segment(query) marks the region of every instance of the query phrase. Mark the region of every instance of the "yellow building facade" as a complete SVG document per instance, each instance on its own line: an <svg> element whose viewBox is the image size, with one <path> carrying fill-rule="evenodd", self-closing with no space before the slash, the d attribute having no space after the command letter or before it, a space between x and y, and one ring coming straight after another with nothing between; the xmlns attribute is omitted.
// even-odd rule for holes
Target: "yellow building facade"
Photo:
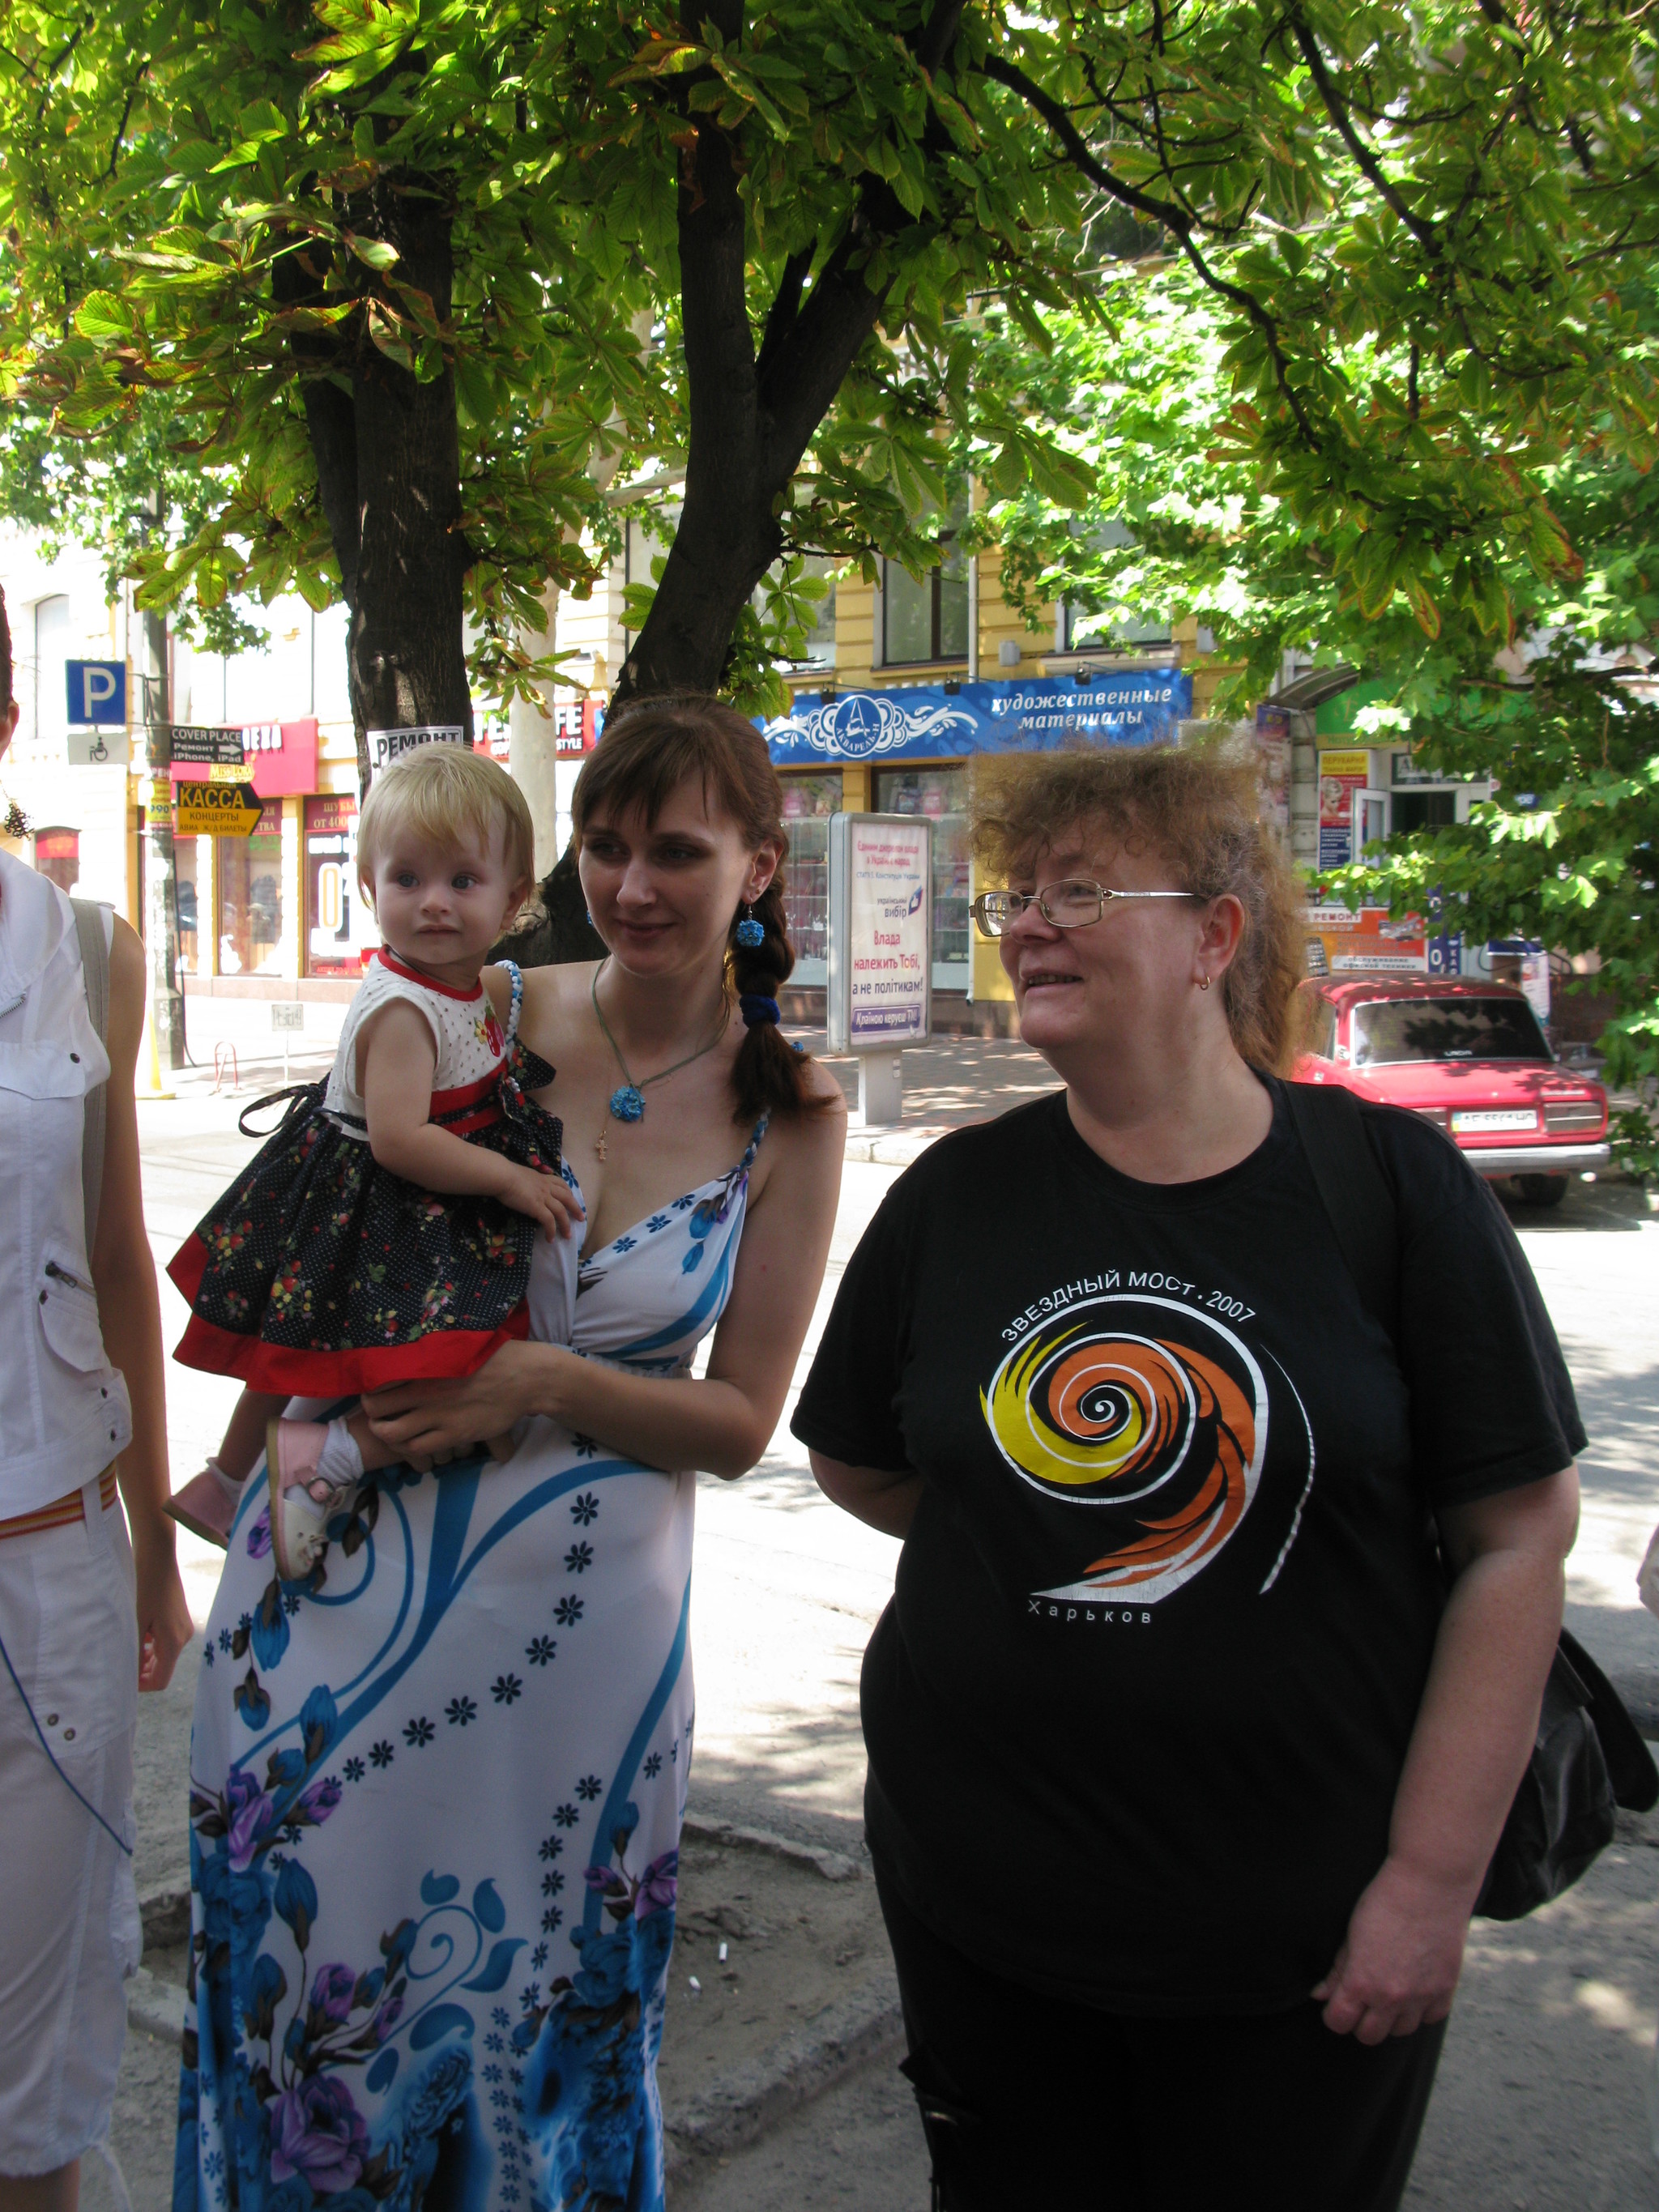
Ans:
<svg viewBox="0 0 1659 2212"><path fill-rule="evenodd" d="M1159 679L1174 701L1156 735L1205 714L1219 674L1192 629L1116 652L1073 648L1063 609L1028 625L1003 597L1000 551L991 548L942 584L884 567L878 582L839 581L808 661L787 672L801 713L767 729L784 784L792 928L800 955L792 1012L813 1016L823 979L828 818L837 811L924 812L935 821L935 996L941 1023L981 1029L1005 1026L1009 993L993 946L974 941L966 911L975 887L964 837L967 775L988 722L1006 704L1041 701L1050 744L1061 723L1108 743L1116 732L1094 712L1107 684L1125 696ZM190 997L346 998L376 933L355 882L357 765L347 684L344 609L316 615L295 599L259 611L271 635L266 650L225 660L172 642L168 692L174 722L242 729L265 806L252 837L176 839L178 962ZM45 563L14 546L3 563L24 720L0 787L30 824L9 847L82 895L109 901L143 933L148 921L149 811L171 799L144 765L142 689L131 660L137 625L129 606L106 603L95 564ZM533 800L548 866L568 834L569 792L580 765L584 702L588 734L628 652L623 593L650 551L637 526L590 597L551 599L550 643L567 657L550 721L518 706L508 718L477 714L479 735L529 787L539 776L551 803ZM129 721L106 763L79 759L63 710L64 661L80 656L128 662ZM865 749L836 738L855 697L887 717L886 736ZM926 700L943 733L939 745L887 740ZM994 750L1019 741L1000 730Z"/></svg>

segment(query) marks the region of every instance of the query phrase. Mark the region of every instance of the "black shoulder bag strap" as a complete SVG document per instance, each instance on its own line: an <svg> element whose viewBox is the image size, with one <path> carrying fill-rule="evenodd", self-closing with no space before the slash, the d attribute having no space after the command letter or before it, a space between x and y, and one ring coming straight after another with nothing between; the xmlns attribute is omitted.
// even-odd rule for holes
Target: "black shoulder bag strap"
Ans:
<svg viewBox="0 0 1659 2212"><path fill-rule="evenodd" d="M1397 1344L1399 1314L1399 1231L1394 1193L1366 1135L1358 1100L1345 1087L1291 1082L1285 1086L1292 1117L1322 1202L1364 1304Z"/></svg>
<svg viewBox="0 0 1659 2212"><path fill-rule="evenodd" d="M1615 1690L1583 1649L1564 1628L1544 1696L1538 1739L1475 1910L1486 1917L1517 1918L1559 1893L1581 1875L1613 1836L1612 1803L1645 1811L1659 1800L1659 1773ZM1290 1109L1319 1194L1362 1301L1398 1347L1400 1310L1399 1224L1394 1192L1366 1134L1358 1102L1342 1086L1291 1083L1285 1088Z"/></svg>

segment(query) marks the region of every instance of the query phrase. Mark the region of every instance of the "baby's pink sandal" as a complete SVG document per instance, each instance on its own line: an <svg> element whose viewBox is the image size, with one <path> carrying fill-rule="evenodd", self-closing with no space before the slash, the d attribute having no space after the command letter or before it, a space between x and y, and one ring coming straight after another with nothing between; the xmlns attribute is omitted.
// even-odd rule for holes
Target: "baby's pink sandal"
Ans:
<svg viewBox="0 0 1659 2212"><path fill-rule="evenodd" d="M241 1490L219 1470L216 1461L210 1464L170 1498L163 1510L185 1529L224 1550L228 1547Z"/></svg>
<svg viewBox="0 0 1659 2212"><path fill-rule="evenodd" d="M319 1474L319 1462L330 1431L325 1423L278 1418L268 1423L267 1460L272 1551L278 1574L285 1581L302 1581L310 1577L327 1549L327 1522L346 1501L349 1486L334 1484Z"/></svg>

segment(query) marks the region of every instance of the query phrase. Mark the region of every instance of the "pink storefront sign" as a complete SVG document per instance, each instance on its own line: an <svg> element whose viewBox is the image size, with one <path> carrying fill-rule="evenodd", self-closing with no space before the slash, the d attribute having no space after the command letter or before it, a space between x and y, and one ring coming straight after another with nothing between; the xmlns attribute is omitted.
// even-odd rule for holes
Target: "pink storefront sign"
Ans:
<svg viewBox="0 0 1659 2212"><path fill-rule="evenodd" d="M317 788L318 719L306 718L299 720L243 725L241 728L245 763L252 765L253 791L262 799L313 793ZM173 783L209 780L210 769L204 765L173 764L170 772Z"/></svg>

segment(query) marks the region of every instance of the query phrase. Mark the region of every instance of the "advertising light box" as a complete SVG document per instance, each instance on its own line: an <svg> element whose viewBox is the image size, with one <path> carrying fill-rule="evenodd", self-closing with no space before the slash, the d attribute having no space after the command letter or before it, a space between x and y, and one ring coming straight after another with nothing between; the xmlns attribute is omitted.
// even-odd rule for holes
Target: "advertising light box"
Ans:
<svg viewBox="0 0 1659 2212"><path fill-rule="evenodd" d="M924 1042L931 1033L932 902L930 898L933 823L925 816L841 812L830 819L830 922L826 1012L831 1053L890 1052Z"/></svg>

